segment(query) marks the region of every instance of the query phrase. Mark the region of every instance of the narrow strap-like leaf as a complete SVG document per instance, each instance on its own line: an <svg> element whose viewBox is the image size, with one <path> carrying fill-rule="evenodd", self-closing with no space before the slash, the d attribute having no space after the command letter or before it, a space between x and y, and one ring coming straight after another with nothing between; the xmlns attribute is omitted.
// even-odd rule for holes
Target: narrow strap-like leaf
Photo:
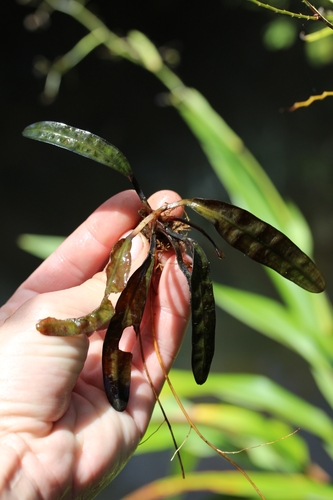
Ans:
<svg viewBox="0 0 333 500"><path fill-rule="evenodd" d="M210 268L208 260L203 250L196 241L190 239L193 250L193 267L191 277L191 296L192 318L192 371L197 384L203 384L207 379L214 353L215 341L215 327L216 323L215 306L212 283L210 275Z"/></svg>
<svg viewBox="0 0 333 500"><path fill-rule="evenodd" d="M143 315L155 263L154 258L156 246L156 237L153 233L151 240L151 244L149 254L144 262L133 274L130 278L126 287L121 294L116 305L115 313L109 324L104 341L102 359L104 387L108 400L115 410L120 411L125 411L128 402L130 389L130 373L132 354L119 350L119 343L124 329L129 326L133 326L136 332L139 332L141 320Z"/></svg>
<svg viewBox="0 0 333 500"><path fill-rule="evenodd" d="M62 123L50 121L42 121L30 125L24 129L23 134L26 137L51 144L68 150L113 168L127 177L132 181L133 173L129 163L126 158L115 146L98 136L89 132Z"/></svg>
<svg viewBox="0 0 333 500"><path fill-rule="evenodd" d="M273 269L285 278L310 292L322 292L325 288L325 282L323 277L313 261L296 246L289 238L272 226L245 210L221 201L195 198L187 200L187 205L214 224L217 231L229 244L242 252L252 259Z"/></svg>
<svg viewBox="0 0 333 500"><path fill-rule="evenodd" d="M114 309L110 301L105 296L99 307L87 315L76 318L71 318L63 320L57 319L52 317L48 317L39 321L36 325L36 329L41 333L45 335L56 336L73 336L81 334L89 334L104 327L108 324L114 313Z"/></svg>
<svg viewBox="0 0 333 500"><path fill-rule="evenodd" d="M107 296L111 293L119 293L125 288L129 275L131 263L131 256L130 252L132 244L131 238L123 238L115 244L111 252L110 259L105 269L107 281L105 292L105 296Z"/></svg>
<svg viewBox="0 0 333 500"><path fill-rule="evenodd" d="M192 333L192 371L197 384L201 385L205 382L208 376L214 353L216 316L212 282L210 276L210 268L208 260L205 254L197 242L189 238L186 238L187 247L192 255L192 272L189 271L183 259L183 256L178 239L170 237L169 233L165 233L171 243L176 254L177 261L180 268L187 280L190 291L191 299Z"/></svg>

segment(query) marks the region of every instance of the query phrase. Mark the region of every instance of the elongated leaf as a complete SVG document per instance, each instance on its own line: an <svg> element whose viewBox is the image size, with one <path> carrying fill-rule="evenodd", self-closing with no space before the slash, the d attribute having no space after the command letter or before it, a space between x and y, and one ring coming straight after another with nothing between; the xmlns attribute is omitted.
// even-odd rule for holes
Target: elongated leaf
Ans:
<svg viewBox="0 0 333 500"><path fill-rule="evenodd" d="M251 499L259 499L258 494L246 480L236 471L221 471L216 471L187 473L184 481L179 474L155 481L143 486L122 498L122 500L160 500L174 498L192 492L207 491L213 495L225 495L229 498L233 497ZM249 474L251 478L268 500L331 500L333 496L333 488L331 484L321 483L302 474L289 474L258 472L250 471Z"/></svg>
<svg viewBox="0 0 333 500"><path fill-rule="evenodd" d="M106 326L115 312L111 302L106 298L104 298L98 308L86 315L76 318L71 318L63 320L57 319L52 317L48 317L39 321L36 325L36 329L41 333L45 335L56 336L73 336L81 334L89 334Z"/></svg>
<svg viewBox="0 0 333 500"><path fill-rule="evenodd" d="M214 224L217 231L229 244L242 252L252 259L264 265L273 269L287 279L310 292L322 292L325 288L325 281L319 270L310 258L305 254L286 236L272 226L247 211L227 203L215 200L206 200L199 198L194 198L186 203L194 210Z"/></svg>
<svg viewBox="0 0 333 500"><path fill-rule="evenodd" d="M50 121L42 121L30 125L24 129L23 134L26 137L51 144L68 150L108 166L116 170L132 180L133 176L132 170L125 156L114 146L110 143L96 135L91 133L62 123Z"/></svg>
<svg viewBox="0 0 333 500"><path fill-rule="evenodd" d="M126 238L118 241L114 246L111 252L109 261L106 267L106 286L103 298L99 307L88 314L77 318L71 318L64 320L49 317L39 321L36 326L37 330L45 335L62 336L73 336L81 334L88 334L107 326L114 313L114 309L111 302L107 299L110 293L118 293L122 291L126 285L130 269L131 261L130 251L131 247L131 238Z"/></svg>
<svg viewBox="0 0 333 500"><path fill-rule="evenodd" d="M156 245L156 238L154 234L151 239L151 244L150 251L145 261L133 274L129 280L127 285L121 294L116 305L115 313L109 324L104 341L102 359L104 387L108 400L115 410L120 411L125 411L128 402L130 387L130 373L132 354L119 350L119 342L124 329L129 326L133 326L138 335L140 331L140 326L145 306L154 267L154 256Z"/></svg>
<svg viewBox="0 0 333 500"><path fill-rule="evenodd" d="M272 417L253 410L229 404L213 403L194 403L185 398L186 407L193 421L200 429L208 440L223 450L239 449L277 440L273 445L264 446L247 450L246 453L252 464L265 470L277 470L287 472L294 472L303 471L311 462L309 451L306 442L298 432L286 439L280 439L295 431L295 427ZM157 408L153 415L145 435L152 437L139 447L135 454L142 454L154 451L172 448L168 434L168 430L163 426L159 428L158 434L151 436L157 429L161 420L159 412ZM160 397L161 401L176 434L185 436L187 432L187 424L183 423L180 410L176 405L168 387L164 386ZM201 457L214 456L215 452L192 434L183 448L194 457ZM187 474L191 469L185 467ZM173 381L173 371L171 375Z"/></svg>
<svg viewBox="0 0 333 500"><path fill-rule="evenodd" d="M105 269L107 281L105 292L105 296L107 296L111 293L119 293L125 288L129 275L131 263L131 256L130 252L132 244L132 241L129 237L118 241L114 246L112 250L109 262Z"/></svg>
<svg viewBox="0 0 333 500"><path fill-rule="evenodd" d="M186 245L192 256L192 272L189 271L183 259L182 251L180 247L179 240L167 233L167 236L175 251L178 264L180 268L187 280L191 296L192 336L192 371L196 382L200 385L204 383L208 376L214 352L215 342L215 329L216 321L215 304L213 292L213 288L210 276L210 268L209 263L205 254L197 242L188 237L184 240Z"/></svg>
<svg viewBox="0 0 333 500"><path fill-rule="evenodd" d="M208 376L214 352L215 342L215 328L216 322L215 305L212 282L210 276L210 268L209 263L205 254L197 242L190 240L193 248L193 267L191 277L191 296L192 318L192 371L197 384L203 384L206 380Z"/></svg>
<svg viewBox="0 0 333 500"><path fill-rule="evenodd" d="M333 422L329 415L323 410L311 404L264 376L240 373L233 373L223 374L211 373L206 383L200 391L200 396L206 397L211 396L220 400L266 412L274 416L312 433L325 441L325 443L333 444ZM177 393L180 398L193 398L198 397L198 388L192 381L192 374L188 371L172 369L172 381L177 389Z"/></svg>
<svg viewBox="0 0 333 500"><path fill-rule="evenodd" d="M318 343L310 325L301 330L298 325L293 320L290 310L281 303L273 299L250 292L219 284L214 284L214 291L217 305L244 323L275 340L292 349L299 354L318 370L320 368L328 370L332 374L330 359L325 351Z"/></svg>
<svg viewBox="0 0 333 500"><path fill-rule="evenodd" d="M56 250L65 239L65 237L57 236L46 235L32 234L22 234L17 238L17 243L18 247L27 252L42 259L46 259L52 252Z"/></svg>

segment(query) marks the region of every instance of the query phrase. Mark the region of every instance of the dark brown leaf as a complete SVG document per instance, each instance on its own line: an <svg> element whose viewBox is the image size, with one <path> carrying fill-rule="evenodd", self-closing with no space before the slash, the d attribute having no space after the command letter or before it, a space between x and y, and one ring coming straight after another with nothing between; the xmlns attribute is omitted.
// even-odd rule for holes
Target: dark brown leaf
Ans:
<svg viewBox="0 0 333 500"><path fill-rule="evenodd" d="M211 222L212 222L219 233L229 244L242 252L252 259L273 269L287 279L310 292L322 292L325 288L325 281L319 270L310 258L305 254L284 234L247 211L224 202L213 200L207 200L199 198L194 198L188 201L187 205Z"/></svg>
<svg viewBox="0 0 333 500"><path fill-rule="evenodd" d="M42 121L30 125L25 128L23 132L24 136L32 139L51 144L68 150L113 168L127 177L131 180L133 176L132 170L125 156L114 146L100 137L87 131L76 128L62 123L50 121Z"/></svg>
<svg viewBox="0 0 333 500"><path fill-rule="evenodd" d="M129 326L133 326L138 335L145 306L155 262L154 257L156 246L156 237L154 233L151 240L150 251L145 261L133 274L130 278L126 287L121 294L117 302L114 315L109 324L106 334L103 346L102 362L103 366L103 376L105 391L111 405L118 411L125 411L128 402L130 383L130 369L131 353L125 353L119 349L119 342L124 329Z"/></svg>
<svg viewBox="0 0 333 500"><path fill-rule="evenodd" d="M103 350L103 376L105 392L110 403L116 411L120 412L126 409L129 397L130 389L131 372L132 354L129 352L125 352L116 347L111 344L107 344Z"/></svg>
<svg viewBox="0 0 333 500"><path fill-rule="evenodd" d="M216 322L215 305L212 282L210 276L210 267L206 255L196 241L186 237L186 245L189 251L192 255L192 272L189 271L183 259L183 255L180 246L180 241L168 235L171 243L176 254L178 264L186 278L189 286L191 297L192 335L192 371L197 384L203 384L206 380L208 376L214 352L215 342L215 326ZM184 237L181 241L185 242Z"/></svg>
<svg viewBox="0 0 333 500"><path fill-rule="evenodd" d="M205 382L208 376L214 353L215 341L215 327L216 323L215 308L215 304L213 292L213 288L210 276L210 267L206 255L196 241L190 240L193 248L193 267L191 277L191 296L192 318L192 369L194 377L197 383L201 385Z"/></svg>

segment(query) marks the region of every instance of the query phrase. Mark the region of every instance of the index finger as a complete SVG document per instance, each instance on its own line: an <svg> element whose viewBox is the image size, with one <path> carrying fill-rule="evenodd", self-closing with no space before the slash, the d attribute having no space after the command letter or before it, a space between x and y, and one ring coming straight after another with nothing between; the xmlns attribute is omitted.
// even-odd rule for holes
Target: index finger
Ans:
<svg viewBox="0 0 333 500"><path fill-rule="evenodd" d="M134 190L128 190L114 196L100 206L38 267L16 291L6 304L1 308L0 317L2 321L12 313L27 300L37 294L69 288L76 286L88 279L96 273L102 270L108 260L111 249L124 233L134 228L140 219L138 212L141 206L141 202Z"/></svg>
<svg viewBox="0 0 333 500"><path fill-rule="evenodd" d="M102 269L109 257L110 252L113 246L125 232L133 228L140 219L138 212L142 204L134 190L129 190L114 196L101 205L40 265L20 287L29 289L39 293L43 293L72 287L80 284Z"/></svg>

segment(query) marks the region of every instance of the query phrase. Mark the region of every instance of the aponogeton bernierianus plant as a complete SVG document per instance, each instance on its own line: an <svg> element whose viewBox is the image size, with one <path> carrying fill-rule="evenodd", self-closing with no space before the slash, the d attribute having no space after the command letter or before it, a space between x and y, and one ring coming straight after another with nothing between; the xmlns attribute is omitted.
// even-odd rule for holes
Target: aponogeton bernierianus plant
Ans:
<svg viewBox="0 0 333 500"><path fill-rule="evenodd" d="M297 247L287 236L249 212L226 202L198 198L184 199L152 210L136 179L126 158L116 147L96 135L61 123L44 121L30 125L23 132L24 136L64 148L111 167L126 176L132 184L142 202L141 216L142 220L129 236L119 241L112 250L106 270L107 282L104 296L99 307L86 316L64 320L46 318L39 321L36 327L42 334L65 336L69 335L88 334L100 329L106 329L102 359L105 392L112 406L118 411L125 410L129 398L132 354L119 350L119 343L124 329L132 325L136 333L140 335L140 325L153 276L159 269L156 260L161 249L173 247L179 266L186 277L190 289L192 314L192 370L197 384L203 384L208 376L214 352L215 328L215 305L209 263L204 252L197 242L187 235L192 227L200 230L212 241L206 233L191 222L188 217L180 218L167 215L169 211L179 206L189 207L212 223L220 235L232 246L254 260L273 269L287 279L310 292L318 293L325 289L325 281L314 262ZM150 249L144 263L129 277L131 260L130 253L132 238L141 231L150 240ZM109 294L121 292L114 309L109 298ZM217 255L221 258L223 254L214 243Z"/></svg>

